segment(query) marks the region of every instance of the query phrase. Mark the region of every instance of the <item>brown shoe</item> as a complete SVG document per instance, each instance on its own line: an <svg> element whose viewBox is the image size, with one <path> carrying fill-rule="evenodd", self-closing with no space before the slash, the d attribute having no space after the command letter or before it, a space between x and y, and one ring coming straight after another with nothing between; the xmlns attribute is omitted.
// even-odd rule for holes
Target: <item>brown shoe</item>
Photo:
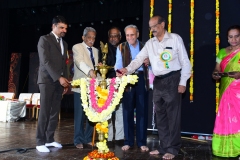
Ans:
<svg viewBox="0 0 240 160"><path fill-rule="evenodd" d="M83 145L82 144L78 144L77 143L76 148L81 149L83 149Z"/></svg>

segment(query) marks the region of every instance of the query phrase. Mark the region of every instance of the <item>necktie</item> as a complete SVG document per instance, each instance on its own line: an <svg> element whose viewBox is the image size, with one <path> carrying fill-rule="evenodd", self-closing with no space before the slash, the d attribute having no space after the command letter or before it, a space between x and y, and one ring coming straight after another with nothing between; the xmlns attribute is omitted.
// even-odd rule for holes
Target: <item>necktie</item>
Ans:
<svg viewBox="0 0 240 160"><path fill-rule="evenodd" d="M57 41L61 49L61 42L60 44L61 38L57 38Z"/></svg>
<svg viewBox="0 0 240 160"><path fill-rule="evenodd" d="M61 38L57 38L57 40L61 50L62 55L63 54L61 44Z"/></svg>
<svg viewBox="0 0 240 160"><path fill-rule="evenodd" d="M90 46L88 49L90 52L90 56L93 66L95 66L95 63L93 55L92 48Z"/></svg>

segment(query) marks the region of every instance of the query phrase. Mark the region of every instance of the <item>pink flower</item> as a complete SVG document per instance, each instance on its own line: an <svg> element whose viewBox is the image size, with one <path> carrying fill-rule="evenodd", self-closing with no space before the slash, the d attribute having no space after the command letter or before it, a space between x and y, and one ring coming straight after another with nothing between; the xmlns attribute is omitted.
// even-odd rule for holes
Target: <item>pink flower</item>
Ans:
<svg viewBox="0 0 240 160"><path fill-rule="evenodd" d="M90 85L89 88L90 92L89 96L90 94L89 100L90 98L91 104L93 106L91 106L96 112L100 113L104 110L108 109L109 106L112 101L113 95L115 90L114 86L116 83L115 78L112 78L110 84L109 88L109 92L107 100L106 100L104 105L100 108L97 103L97 96L95 92L95 84L96 80L95 79L91 79L90 81Z"/></svg>

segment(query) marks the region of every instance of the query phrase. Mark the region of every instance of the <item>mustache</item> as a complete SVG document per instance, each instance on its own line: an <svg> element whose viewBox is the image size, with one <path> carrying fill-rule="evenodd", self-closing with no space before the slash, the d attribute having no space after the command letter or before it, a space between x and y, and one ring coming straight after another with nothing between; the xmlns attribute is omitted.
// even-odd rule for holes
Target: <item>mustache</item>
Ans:
<svg viewBox="0 0 240 160"><path fill-rule="evenodd" d="M91 41L89 41L87 42L93 44L93 42Z"/></svg>
<svg viewBox="0 0 240 160"><path fill-rule="evenodd" d="M157 31L152 31L152 33L155 33Z"/></svg>

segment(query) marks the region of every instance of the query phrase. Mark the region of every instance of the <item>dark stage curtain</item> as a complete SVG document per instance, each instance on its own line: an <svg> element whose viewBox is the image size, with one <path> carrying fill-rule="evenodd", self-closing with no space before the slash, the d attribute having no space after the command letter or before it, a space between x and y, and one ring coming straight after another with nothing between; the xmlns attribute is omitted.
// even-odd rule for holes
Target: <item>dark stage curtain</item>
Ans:
<svg viewBox="0 0 240 160"><path fill-rule="evenodd" d="M215 34L215 1L204 0L200 1L195 1L194 7L195 11L194 22L195 22L194 37L194 96L194 102L190 103L189 96L189 82L187 85L187 89L185 94L183 94L182 107L182 132L188 134L195 133L212 134L213 130L216 112L215 111L216 104L215 97L215 82L212 78L211 75L216 63ZM190 48L190 35L189 31L190 27L190 1L186 0L172 2L172 32L180 35L183 39L188 55ZM240 25L240 22L236 15L240 15L240 0L234 0L230 1L220 0L220 48L228 46L227 41L227 28L235 24ZM144 0L143 17L143 40L145 41L149 39L149 31L147 30L149 19L149 15L150 9L149 4L149 0ZM154 14L162 15L167 21L168 15L168 1L164 0L155 1L154 10ZM152 123L149 121L148 129L152 129ZM152 115L152 109L150 106L149 115ZM151 116L148 120L152 121Z"/></svg>
<svg viewBox="0 0 240 160"><path fill-rule="evenodd" d="M0 62L0 76L1 74L0 83L0 92L7 92L8 88L9 69L10 55L8 50L9 30L9 10L7 9L0 9L1 20L0 31L0 57L1 55Z"/></svg>
<svg viewBox="0 0 240 160"><path fill-rule="evenodd" d="M39 93L39 88L37 82L38 74L39 64L39 60L38 53L36 52L32 52L30 53L29 64L29 70L27 78L28 78L28 93Z"/></svg>

